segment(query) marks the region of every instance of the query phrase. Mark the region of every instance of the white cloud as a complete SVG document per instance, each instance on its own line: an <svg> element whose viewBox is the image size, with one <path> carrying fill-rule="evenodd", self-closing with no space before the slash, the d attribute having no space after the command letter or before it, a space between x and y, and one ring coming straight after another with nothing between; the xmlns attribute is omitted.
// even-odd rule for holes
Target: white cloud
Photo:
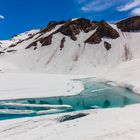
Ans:
<svg viewBox="0 0 140 140"><path fill-rule="evenodd" d="M134 15L140 15L140 8L134 8L136 9L132 10L131 14Z"/></svg>
<svg viewBox="0 0 140 140"><path fill-rule="evenodd" d="M2 15L0 15L0 19L4 19L5 17Z"/></svg>
<svg viewBox="0 0 140 140"><path fill-rule="evenodd" d="M96 11L97 12L105 10L108 8L109 8L113 5L115 4L110 1L112 0L107 0L103 2L102 0L93 0L87 3L83 6L81 8L82 11L85 12Z"/></svg>
<svg viewBox="0 0 140 140"><path fill-rule="evenodd" d="M82 11L87 12L94 10L92 9L100 2L97 0L96 1L92 1L84 5L81 9Z"/></svg>
<svg viewBox="0 0 140 140"><path fill-rule="evenodd" d="M122 12L123 11L127 11L139 6L140 6L140 0L134 0L131 2L129 2L124 5L120 7L118 7L118 11Z"/></svg>

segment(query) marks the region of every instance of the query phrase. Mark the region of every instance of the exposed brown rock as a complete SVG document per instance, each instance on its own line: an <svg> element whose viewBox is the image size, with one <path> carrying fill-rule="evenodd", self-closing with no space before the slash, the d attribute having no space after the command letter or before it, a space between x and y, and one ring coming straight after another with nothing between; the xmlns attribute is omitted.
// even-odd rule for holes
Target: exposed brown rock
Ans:
<svg viewBox="0 0 140 140"><path fill-rule="evenodd" d="M91 30L91 27L93 27L93 22L90 21L90 20L82 18L81 18L74 20L70 20L67 22L61 27L56 31L59 32L60 32L65 35L71 37L71 39L75 40L73 41L77 40L76 35L78 35L80 32L81 31L87 32Z"/></svg>
<svg viewBox="0 0 140 140"><path fill-rule="evenodd" d="M26 39L24 40L19 40L18 42L11 45L8 47L10 48L14 47L26 40L28 40Z"/></svg>
<svg viewBox="0 0 140 140"><path fill-rule="evenodd" d="M41 38L35 41L28 45L25 49L28 49L34 46L37 46L37 42L39 42L43 45L41 46L47 46L51 44L52 42L52 38L53 34L50 35L46 37L42 38Z"/></svg>
<svg viewBox="0 0 140 140"><path fill-rule="evenodd" d="M52 39L53 35L52 34L44 38L39 39L38 42L39 40L42 45L43 46L47 46L51 44L52 43Z"/></svg>
<svg viewBox="0 0 140 140"><path fill-rule="evenodd" d="M102 41L100 32L96 32L88 38L85 42L85 43L94 44L98 44Z"/></svg>
<svg viewBox="0 0 140 140"><path fill-rule="evenodd" d="M50 24L46 25L48 26L44 28L39 32L42 33L49 32L50 31L56 27L56 26L60 24L63 24L67 21L63 21L55 22L57 21L52 21L48 23Z"/></svg>
<svg viewBox="0 0 140 140"><path fill-rule="evenodd" d="M106 50L110 50L111 48L111 44L105 41L104 44L104 48L105 46Z"/></svg>
<svg viewBox="0 0 140 140"><path fill-rule="evenodd" d="M63 37L60 44L60 50L62 50L64 48L65 38L66 37Z"/></svg>
<svg viewBox="0 0 140 140"><path fill-rule="evenodd" d="M86 34L87 33L90 31L95 30L98 25L97 22L92 22L92 26L88 27L84 30Z"/></svg>
<svg viewBox="0 0 140 140"><path fill-rule="evenodd" d="M60 32L65 35L71 37L71 39L75 40L73 41L77 40L76 35L80 33L80 30L75 26L77 25L70 25L66 26L62 26L64 27L60 28Z"/></svg>
<svg viewBox="0 0 140 140"><path fill-rule="evenodd" d="M36 37L36 41L35 41L28 46L27 45L26 49L37 45L37 42L39 42L43 45L41 46L46 46L51 44L52 43L52 39L53 35L60 32L65 35L71 37L71 39L76 40L77 40L76 35L77 35L82 31L89 32L87 31L94 30L92 29L96 27L95 26L96 22L92 22L89 20L82 18L78 19L72 21L70 20L66 22L65 21L55 22L50 22L46 28L42 29L40 33L42 34L40 35L37 39ZM48 32L52 30L57 25L59 24L65 24L57 30L52 33L48 36L44 38L38 38L42 36L44 32Z"/></svg>
<svg viewBox="0 0 140 140"><path fill-rule="evenodd" d="M118 32L111 26L105 21L101 21L99 24L99 28L98 26L97 31L99 31L101 35L101 37L108 37L114 39L118 38L120 36Z"/></svg>
<svg viewBox="0 0 140 140"><path fill-rule="evenodd" d="M34 47L34 50L38 49L37 48L37 47L38 46Z"/></svg>
<svg viewBox="0 0 140 140"><path fill-rule="evenodd" d="M26 47L26 49L30 48L33 46L35 46L34 50L35 48L36 50L37 42L39 42L44 46L50 45L52 43L52 39L53 35L57 33L61 33L65 35L70 37L73 40L77 40L76 34L77 35L82 31L84 31L86 33L92 30L94 30L96 29L95 33L92 34L85 42L85 43L94 44L99 44L102 40L103 36L104 37L115 39L119 37L119 33L110 25L105 21L98 22L89 20L84 18L79 18L79 19L64 21L58 21L60 22L53 21L48 24L47 27L43 28L40 32L36 33L35 35L39 33L40 35L39 37L35 39L35 41L30 44L30 45ZM140 16L135 16L121 21L117 23L117 27L121 29L122 31L127 32L135 31L140 30ZM60 24L63 24L60 28L49 35L50 36L39 38L46 32L48 32L55 28L55 27ZM24 41L30 39L34 37L34 35L30 34L29 38L20 41L15 44L12 44L9 48L15 47L15 46ZM65 40L64 37L61 41L60 48L61 50L64 46L64 44ZM109 46L108 42L104 42L105 47L108 51L110 48L110 44Z"/></svg>
<svg viewBox="0 0 140 140"><path fill-rule="evenodd" d="M125 32L129 32L133 31L131 32L135 31L140 30L140 16L133 16L135 17L131 17L127 19L121 21L117 23L117 26L120 30L121 28L121 31Z"/></svg>
<svg viewBox="0 0 140 140"><path fill-rule="evenodd" d="M85 42L85 43L94 44L98 44L102 41L102 37L106 37L110 38L115 39L119 37L119 33L105 21L101 21L100 24L99 22L95 33L92 34Z"/></svg>
<svg viewBox="0 0 140 140"><path fill-rule="evenodd" d="M0 54L4 54L6 52L0 51Z"/></svg>
<svg viewBox="0 0 140 140"><path fill-rule="evenodd" d="M33 42L24 49L28 49L34 46L37 46L37 42L35 42L37 41Z"/></svg>
<svg viewBox="0 0 140 140"><path fill-rule="evenodd" d="M15 47L17 44L18 43L14 44L13 44L8 47L10 48Z"/></svg>
<svg viewBox="0 0 140 140"><path fill-rule="evenodd" d="M9 50L7 51L8 53L18 51L16 50Z"/></svg>

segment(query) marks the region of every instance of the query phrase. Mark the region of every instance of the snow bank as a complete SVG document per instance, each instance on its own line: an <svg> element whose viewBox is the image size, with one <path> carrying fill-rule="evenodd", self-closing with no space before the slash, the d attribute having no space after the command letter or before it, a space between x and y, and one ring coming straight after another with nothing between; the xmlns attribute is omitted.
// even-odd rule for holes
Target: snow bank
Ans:
<svg viewBox="0 0 140 140"><path fill-rule="evenodd" d="M0 93L0 100L15 99L35 98L40 97L45 97L62 96L75 95L79 93L83 90L83 86L81 82L79 81L72 81L72 76L62 75L56 75L38 74L0 74L0 86L1 84Z"/></svg>
<svg viewBox="0 0 140 140"><path fill-rule="evenodd" d="M135 92L140 94L140 59L137 59L123 63L118 66L114 67L114 68L110 70L109 69L107 73L102 73L98 78L98 80L110 83L110 84L114 84L118 86L126 87L134 91Z"/></svg>
<svg viewBox="0 0 140 140"><path fill-rule="evenodd" d="M83 111L83 113L90 113L87 116L68 121L62 122L63 123L56 121L58 120L64 116L69 114L70 115L78 114L79 112L70 113L38 117L30 118L26 118L13 120L1 121L0 124L0 139L5 140L13 140L17 139L24 140L28 140L26 139L33 140L38 139L45 140L73 140L94 140L101 140L99 139L108 140L138 140L140 137L140 115L139 111L140 107L139 105L134 105L124 108L109 109L101 110L97 110ZM133 115L136 114L138 115Z"/></svg>

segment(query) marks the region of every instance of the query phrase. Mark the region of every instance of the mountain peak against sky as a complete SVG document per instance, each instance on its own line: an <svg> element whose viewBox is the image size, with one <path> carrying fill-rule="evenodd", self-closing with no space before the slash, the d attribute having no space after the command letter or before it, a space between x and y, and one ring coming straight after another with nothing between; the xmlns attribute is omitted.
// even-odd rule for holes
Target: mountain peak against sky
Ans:
<svg viewBox="0 0 140 140"><path fill-rule="evenodd" d="M105 20L97 21L90 20L86 18L77 18L69 20L53 21L49 22L47 26L38 30L33 30L14 36L11 40L5 41L0 41L0 58L1 72L39 72L68 74L92 74L97 71L103 71L107 69L120 64L120 63L139 58L139 51L140 25L140 16L134 16L118 22L113 24L106 21Z"/></svg>
<svg viewBox="0 0 140 140"><path fill-rule="evenodd" d="M39 28L45 26L48 22L52 20L56 20L58 21L63 19L65 20L77 17L83 17L88 18L92 20L100 20L104 19L112 22L120 20L120 19L135 15L139 15L140 13L140 1L138 0L106 0L73 0L69 1L63 0L54 0L50 1L44 0L35 0L37 1L31 0L18 1L16 0L1 0L0 19L0 39L8 39L12 36L28 30Z"/></svg>
<svg viewBox="0 0 140 140"><path fill-rule="evenodd" d="M0 140L64 140L106 140L140 140L140 55L140 0L0 0L1 4L0 13Z"/></svg>

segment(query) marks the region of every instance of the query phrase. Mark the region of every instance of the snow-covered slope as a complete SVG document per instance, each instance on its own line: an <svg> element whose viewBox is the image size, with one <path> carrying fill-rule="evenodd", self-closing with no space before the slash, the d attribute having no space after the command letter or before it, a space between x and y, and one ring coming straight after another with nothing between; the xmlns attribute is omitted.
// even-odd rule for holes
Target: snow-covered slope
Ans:
<svg viewBox="0 0 140 140"><path fill-rule="evenodd" d="M72 120L63 122L59 122L58 120L68 114L60 114L48 116L36 117L19 119L3 121L0 122L1 127L0 128L0 139L3 140L13 140L17 139L24 140L65 140L86 140L121 140L139 140L140 136L140 115L139 111L140 107L139 105L134 105L123 108L109 109L90 110L90 112L86 111L83 113L88 113L90 114L84 117ZM69 113L69 115L77 114L80 112L76 112L74 113Z"/></svg>
<svg viewBox="0 0 140 140"><path fill-rule="evenodd" d="M21 41L25 40L31 36L37 33L38 32L40 31L38 30L32 30L30 31L29 31L22 33L18 35L13 36L10 40L0 40L0 45L1 51L4 50L9 46L16 44L18 42L23 42Z"/></svg>
<svg viewBox="0 0 140 140"><path fill-rule="evenodd" d="M39 32L39 30L33 30L29 31L22 33L18 35L13 36L11 40L15 42L18 42L26 39L35 34Z"/></svg>
<svg viewBox="0 0 140 140"><path fill-rule="evenodd" d="M133 17L114 24L110 24L104 21L99 22L91 21L84 19L75 19L67 21L52 22L46 27L40 30L24 33L15 37L9 41L1 41L0 58L0 69L2 73L0 75L0 100L17 99L36 98L60 96L67 96L79 94L84 89L90 93L84 85L80 81L72 80L85 77L89 80L97 80L116 85L125 87L128 92L132 90L136 92L137 98L140 93L140 50L139 46L140 42L140 17ZM5 140L13 140L18 139L25 140L61 140L65 139L70 140L103 140L140 140L140 112L139 114L140 104L136 104L120 108L98 109L83 110L58 114L24 118L20 119L6 120L0 121L0 139ZM45 73L52 73L87 74L85 75L49 75ZM101 95L99 91L103 89L89 89L96 92ZM32 74L27 73L17 74L16 72L32 72ZM1 110L2 115L9 111L4 109L5 110ZM46 74L39 73L34 75L33 72L43 72ZM115 99L118 103L120 100L114 96ZM14 74L8 74L5 72L14 72ZM93 79L89 79L90 76L97 77ZM93 88L96 84L92 83ZM17 106L21 104L13 104ZM58 110L50 110L56 112ZM110 93L113 95L114 91ZM104 97L107 99L108 95ZM127 101L124 99L123 103ZM18 111L14 113L19 113L19 109Z"/></svg>
<svg viewBox="0 0 140 140"><path fill-rule="evenodd" d="M112 68L120 63L134 59L139 58L140 48L139 49L140 39L140 34L139 30L140 26L140 17L134 17L124 20L115 24L111 24L105 21L98 22L80 18L72 20L66 21L54 22L50 22L48 26L40 30L35 30L25 33L13 37L11 41L7 41L3 43L1 50L0 61L0 68L2 72L35 72L58 73L83 74L93 74L105 71Z"/></svg>

